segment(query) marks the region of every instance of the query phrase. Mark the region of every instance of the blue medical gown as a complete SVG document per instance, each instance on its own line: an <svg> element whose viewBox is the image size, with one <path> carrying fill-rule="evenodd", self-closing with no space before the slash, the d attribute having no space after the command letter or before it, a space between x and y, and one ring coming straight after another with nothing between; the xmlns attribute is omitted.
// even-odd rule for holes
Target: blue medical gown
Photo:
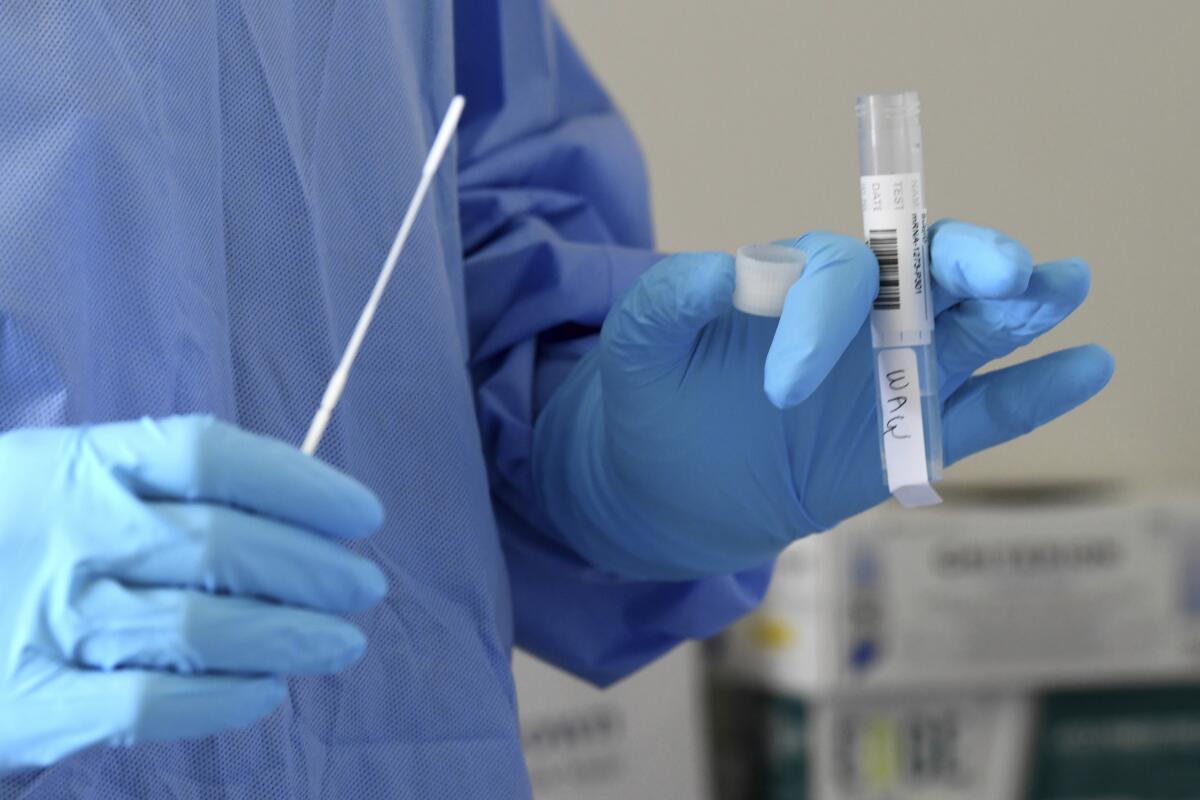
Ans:
<svg viewBox="0 0 1200 800"><path fill-rule="evenodd" d="M456 89L469 99L454 164L441 170L318 455L372 486L388 509L385 528L358 548L387 571L391 592L379 608L355 618L371 642L362 663L341 676L293 681L286 705L260 724L200 741L122 749L95 748L44 770L0 780L0 798L516 798L529 792L518 736L510 660L512 643L602 685L631 672L685 638L709 635L754 604L764 588L767 570L689 583L627 583L605 576L554 542L535 506L529 473L532 422L559 380L585 350L614 298L654 259L641 159L625 127L540 0L276 2L222 0L139 3L65 0L0 6L0 428L73 424L206 411L253 430L299 443L395 233L435 128Z"/></svg>

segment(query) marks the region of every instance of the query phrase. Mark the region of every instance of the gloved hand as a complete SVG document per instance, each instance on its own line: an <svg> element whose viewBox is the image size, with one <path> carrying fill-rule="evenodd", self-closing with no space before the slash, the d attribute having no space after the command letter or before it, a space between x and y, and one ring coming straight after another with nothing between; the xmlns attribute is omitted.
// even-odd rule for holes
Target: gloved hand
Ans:
<svg viewBox="0 0 1200 800"><path fill-rule="evenodd" d="M540 505L557 535L599 568L633 578L684 578L736 571L764 563L796 538L831 526L886 499L876 421L877 406L868 315L878 287L878 264L861 241L826 233L811 233L793 243L808 254L806 271L788 293L781 319L754 317L731 308L735 263L727 253L686 254L669 257L650 269L619 302L604 323L599 346L580 362L552 397L535 426L534 479ZM1077 259L1034 266L1025 248L996 231L947 220L931 229L931 255L946 464L1030 431L1087 400L1107 383L1113 368L1111 357L1098 346L1071 349L975 377L975 371L1054 327L1080 304L1089 290L1089 268Z"/></svg>
<svg viewBox="0 0 1200 800"><path fill-rule="evenodd" d="M77 428L16 430L0 436L0 771L44 765L96 743L121 744L204 736L248 723L270 712L285 698L284 676L333 672L354 663L365 647L365 637L352 625L331 615L369 608L385 594L385 580L379 568L328 539L365 537L381 524L382 508L372 493L348 477L282 443L253 435L206 417L184 417Z"/></svg>

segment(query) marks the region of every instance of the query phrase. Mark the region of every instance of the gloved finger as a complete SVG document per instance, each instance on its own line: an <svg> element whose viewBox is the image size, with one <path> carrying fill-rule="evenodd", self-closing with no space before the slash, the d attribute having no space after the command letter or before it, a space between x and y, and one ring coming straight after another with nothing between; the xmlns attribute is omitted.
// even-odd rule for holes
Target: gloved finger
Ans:
<svg viewBox="0 0 1200 800"><path fill-rule="evenodd" d="M1086 298L1090 285L1090 271L1084 261L1068 260L1041 265L1035 268L1025 292L1016 298L988 300L966 300L939 316L936 329L936 348L942 397L947 397L978 369L990 361L1004 356L1050 330L1073 312Z"/></svg>
<svg viewBox="0 0 1200 800"><path fill-rule="evenodd" d="M88 429L81 444L95 460L140 495L149 499L201 500L250 510L336 537L359 538L369 535L381 525L384 511L372 492L350 477L280 441L252 434L205 415L109 424Z"/></svg>
<svg viewBox="0 0 1200 800"><path fill-rule="evenodd" d="M130 542L127 547L93 556L99 571L125 583L149 587L177 587L272 599L279 602L335 613L350 613L372 607L386 594L386 578L374 563L323 537L306 530L227 507L200 503L155 502L145 506L149 519L145 527L153 532Z"/></svg>
<svg viewBox="0 0 1200 800"><path fill-rule="evenodd" d="M1024 246L999 231L952 219L943 219L929 227L931 271L934 281L934 306L936 315L965 298L1004 298L1018 296L1025 291L1033 271L1032 258Z"/></svg>
<svg viewBox="0 0 1200 800"><path fill-rule="evenodd" d="M247 725L271 713L286 698L286 686L276 678L243 678L228 676L184 676L167 673L126 670L109 673L56 667L56 674L47 678L43 690L16 699L15 706L0 716L0 741L23 743L16 753L0 752L0 768L44 767L74 752L99 744L118 746L204 737Z"/></svg>
<svg viewBox="0 0 1200 800"><path fill-rule="evenodd" d="M871 251L859 240L831 233L812 232L795 241L794 245L806 253L807 262L801 277L788 292L781 317L766 359L764 374L764 390L773 404L782 409L804 402L821 383L865 322L878 289L878 263Z"/></svg>
<svg viewBox="0 0 1200 800"><path fill-rule="evenodd" d="M624 369L656 371L675 367L687 356L702 327L731 308L735 276L733 258L726 253L681 253L663 259L646 272L621 299L605 320L600 334L604 352L621 361Z"/></svg>
<svg viewBox="0 0 1200 800"><path fill-rule="evenodd" d="M288 675L311 675L337 672L353 664L365 650L366 638L357 628L339 617L242 598L219 596L183 590L130 588L110 580L98 580L88 585L76 600L74 622L61 645L76 664L106 670L131 667L170 670L181 673L209 672Z"/></svg>
<svg viewBox="0 0 1200 800"><path fill-rule="evenodd" d="M970 379L947 400L943 414L946 464L1030 432L1090 399L1108 383L1114 368L1112 356L1100 346L1089 345L1062 351Z"/></svg>

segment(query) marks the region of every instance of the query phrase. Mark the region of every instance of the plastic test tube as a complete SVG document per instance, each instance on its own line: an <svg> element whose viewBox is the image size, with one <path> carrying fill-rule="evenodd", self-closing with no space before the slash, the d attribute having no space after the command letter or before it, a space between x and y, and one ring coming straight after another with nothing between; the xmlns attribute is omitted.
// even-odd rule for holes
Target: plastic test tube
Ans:
<svg viewBox="0 0 1200 800"><path fill-rule="evenodd" d="M905 506L923 506L941 501L930 485L942 476L941 409L934 344L934 314L930 274L918 95L914 92L860 96L857 102L862 206L865 236L880 265L880 291L871 315L879 405L879 428L884 469L890 492Z"/></svg>

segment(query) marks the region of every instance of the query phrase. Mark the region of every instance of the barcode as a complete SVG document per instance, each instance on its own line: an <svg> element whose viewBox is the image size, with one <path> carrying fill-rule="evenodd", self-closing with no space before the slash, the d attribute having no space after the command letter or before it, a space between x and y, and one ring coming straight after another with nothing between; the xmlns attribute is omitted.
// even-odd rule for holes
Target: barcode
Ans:
<svg viewBox="0 0 1200 800"><path fill-rule="evenodd" d="M875 310L899 310L901 306L900 297L899 264L899 255L897 229L869 229L868 234L868 245L877 257L880 272L879 291L874 306Z"/></svg>

